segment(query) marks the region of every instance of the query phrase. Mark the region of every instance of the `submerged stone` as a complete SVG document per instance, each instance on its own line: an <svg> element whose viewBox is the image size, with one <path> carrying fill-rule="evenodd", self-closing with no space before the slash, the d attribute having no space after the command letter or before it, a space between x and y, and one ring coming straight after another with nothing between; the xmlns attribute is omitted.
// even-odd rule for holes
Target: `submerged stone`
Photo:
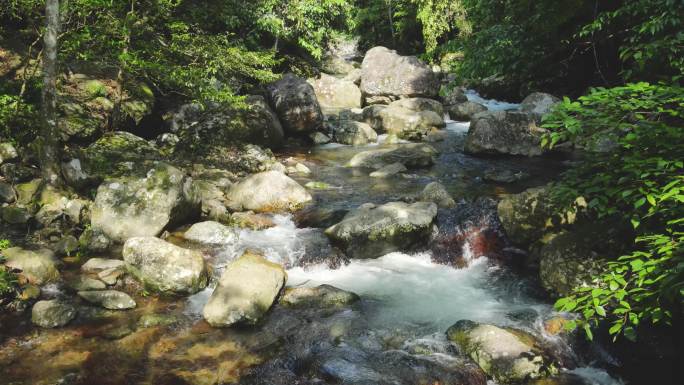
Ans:
<svg viewBox="0 0 684 385"><path fill-rule="evenodd" d="M91 303L111 310L122 310L131 309L136 307L136 302L126 293L114 290L104 290L100 291L81 291L77 292L78 296Z"/></svg>

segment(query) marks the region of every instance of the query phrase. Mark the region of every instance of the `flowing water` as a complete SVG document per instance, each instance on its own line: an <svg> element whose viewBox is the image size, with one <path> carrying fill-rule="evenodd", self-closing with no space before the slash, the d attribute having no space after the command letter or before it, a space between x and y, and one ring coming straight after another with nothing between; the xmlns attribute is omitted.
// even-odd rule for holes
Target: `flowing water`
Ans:
<svg viewBox="0 0 684 385"><path fill-rule="evenodd" d="M201 320L201 310L212 292L212 287L188 298L136 297L139 307L129 312L82 310L78 319L62 330L33 331L26 318L2 321L6 335L0 347L0 366L6 369L0 383L25 384L201 384L220 383L271 384L418 384L430 379L430 384L482 384L481 373L446 340L444 333L449 326L462 319L519 328L537 335L562 358L566 368L553 384L613 385L622 383L602 368L611 366L610 359L597 348L575 352L565 339L546 334L542 322L556 314L535 283L502 264L467 240L459 244L464 268L436 263L432 252L392 253L376 259L331 264L324 260L310 259L312 254L329 255L321 230L297 226L293 216L274 215L275 227L264 230L241 230L237 241L210 250L214 278L219 276L224 266L247 249L259 249L271 260L287 267L289 287L329 284L359 294L361 303L341 311L295 310L276 306L258 328L212 329ZM313 173L296 179L303 184L310 181L326 182L331 188L313 191L317 209L341 213L366 202L385 203L419 193L428 182L441 181L462 207L471 207L475 200L515 192L550 181L563 169L562 162L549 159L505 158L473 158L462 153L464 136L469 124L449 121L447 140L433 145L441 152L433 167L386 179L369 178L368 171L343 167L356 152L389 145L383 143L362 147L327 145L307 149L289 148L282 157L294 157L307 165ZM514 183L488 182L484 176L490 170L523 173L526 177ZM490 109L511 109L518 105L483 100L476 94L468 92L469 100L484 101ZM57 296L66 289L56 286L50 295Z"/></svg>

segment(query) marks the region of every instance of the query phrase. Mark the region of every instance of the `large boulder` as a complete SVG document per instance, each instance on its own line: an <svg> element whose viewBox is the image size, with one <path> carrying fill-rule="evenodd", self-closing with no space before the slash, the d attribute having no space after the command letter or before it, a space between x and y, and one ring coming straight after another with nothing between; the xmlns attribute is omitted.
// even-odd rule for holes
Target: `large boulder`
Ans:
<svg viewBox="0 0 684 385"><path fill-rule="evenodd" d="M325 74L321 74L319 78L315 79L310 79L309 82L313 87L317 99L322 109L327 110L335 110L357 108L361 108L362 97L361 92L357 86L352 81L341 79Z"/></svg>
<svg viewBox="0 0 684 385"><path fill-rule="evenodd" d="M199 193L193 184L193 180L174 167L163 163L157 163L147 174L144 178L130 177L124 177L110 180L100 185L92 208L91 221L94 230L100 230L109 238L115 241L123 242L132 237L141 236L156 236L168 227L180 224L186 220L199 216L201 210Z"/></svg>
<svg viewBox="0 0 684 385"><path fill-rule="evenodd" d="M60 274L57 268L57 262L52 251L48 249L29 250L18 247L13 247L4 250L2 253L5 258L5 265L10 268L20 270L23 276L32 284L41 285L60 280Z"/></svg>
<svg viewBox="0 0 684 385"><path fill-rule="evenodd" d="M370 150L358 153L347 163L347 167L358 167L380 169L388 165L395 163L400 163L409 168L415 168L428 167L434 164L434 159L438 152L435 148L429 145L416 143L417 144L405 144L392 149L384 149Z"/></svg>
<svg viewBox="0 0 684 385"><path fill-rule="evenodd" d="M339 143L357 146L377 142L378 135L368 124L351 120L343 120L338 123L334 133L336 140Z"/></svg>
<svg viewBox="0 0 684 385"><path fill-rule="evenodd" d="M535 337L523 331L502 328L486 324L481 324L465 320L461 320L449 328L446 333L449 340L454 342L480 366L484 372L498 383L503 384L518 384L545 377L556 372L555 362L540 347Z"/></svg>
<svg viewBox="0 0 684 385"><path fill-rule="evenodd" d="M207 286L207 273L205 263L201 252L182 248L160 239L153 237L135 237L127 240L122 251L127 270L143 283L145 287L158 292L168 292L181 294L186 293L192 294Z"/></svg>
<svg viewBox="0 0 684 385"><path fill-rule="evenodd" d="M284 75L282 79L272 84L268 88L270 102L280 119L286 133L293 135L310 133L319 129L323 124L324 118L313 87L303 79L296 76L293 74L289 73Z"/></svg>
<svg viewBox="0 0 684 385"><path fill-rule="evenodd" d="M287 276L283 268L279 265L268 261L262 256L247 252L229 265L223 273L215 289L203 310L203 316L208 323L215 327L227 327L236 324L254 324L258 322L273 304L283 288Z"/></svg>
<svg viewBox="0 0 684 385"><path fill-rule="evenodd" d="M458 104L451 105L448 110L450 118L457 121L469 121L477 114L488 110L484 105L474 102L470 101L466 101Z"/></svg>
<svg viewBox="0 0 684 385"><path fill-rule="evenodd" d="M542 155L541 137L547 131L537 126L535 118L531 115L523 112L511 111L488 111L474 115L466 138L464 150L468 153L477 155L496 154L535 156Z"/></svg>
<svg viewBox="0 0 684 385"><path fill-rule="evenodd" d="M577 211L581 210L586 204L583 198L578 198L575 202L576 210L564 211L553 202L549 187L545 186L528 189L521 193L504 196L497 206L497 213L507 235L512 242L520 246L525 247L540 239L546 232L557 230L564 226L574 224L577 219Z"/></svg>
<svg viewBox="0 0 684 385"><path fill-rule="evenodd" d="M561 101L560 99L548 93L534 92L526 97L521 103L520 108L523 112L533 115L539 121L542 116L550 112L553 106Z"/></svg>
<svg viewBox="0 0 684 385"><path fill-rule="evenodd" d="M266 212L293 211L300 208L304 205L312 200L312 196L298 183L281 172L275 171L261 172L263 173L254 174L233 185L226 193L226 198L232 208L236 211L251 210L257 212Z"/></svg>
<svg viewBox="0 0 684 385"><path fill-rule="evenodd" d="M430 110L414 110L392 103L386 108L382 109L379 113L383 128L387 133L392 134L402 139L419 141L425 139L432 131L444 128L445 124L442 115Z"/></svg>
<svg viewBox="0 0 684 385"><path fill-rule="evenodd" d="M376 258L394 251L406 251L414 249L426 243L433 229L433 222L437 213L437 207L434 203L422 202L411 204L400 202L391 202L380 206L365 204L350 212L338 223L325 230L326 235L349 256L353 258Z"/></svg>
<svg viewBox="0 0 684 385"><path fill-rule="evenodd" d="M76 317L77 313L76 308L70 304L56 299L51 300L44 300L36 302L32 307L31 318L32 323L43 328L54 328L64 326Z"/></svg>
<svg viewBox="0 0 684 385"><path fill-rule="evenodd" d="M414 97L419 96L436 97L439 89L439 79L427 65L414 56L401 56L395 51L379 46L367 51L362 63L361 90L368 104L374 104L380 102L384 103L404 97Z"/></svg>
<svg viewBox="0 0 684 385"><path fill-rule="evenodd" d="M170 129L181 137L181 144L193 147L227 145L238 143L248 143L260 145L271 148L278 148L282 146L284 141L284 132L280 122L263 97L256 95L252 95L245 98L246 108L237 108L231 105L210 105L207 109L197 104L182 105L170 119Z"/></svg>

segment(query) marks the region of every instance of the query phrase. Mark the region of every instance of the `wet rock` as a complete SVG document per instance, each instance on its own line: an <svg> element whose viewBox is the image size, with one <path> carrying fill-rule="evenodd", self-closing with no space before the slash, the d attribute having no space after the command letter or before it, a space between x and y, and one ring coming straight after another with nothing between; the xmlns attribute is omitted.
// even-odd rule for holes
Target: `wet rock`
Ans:
<svg viewBox="0 0 684 385"><path fill-rule="evenodd" d="M276 299L285 283L286 274L281 266L268 261L261 256L247 252L228 266L222 275L216 288L203 310L203 316L208 323L215 327L225 327L240 323L253 324L259 321L270 308Z"/></svg>
<svg viewBox="0 0 684 385"><path fill-rule="evenodd" d="M131 309L136 307L136 303L128 294L114 290L103 290L99 291L80 291L76 294L88 302L110 310L122 310Z"/></svg>
<svg viewBox="0 0 684 385"><path fill-rule="evenodd" d="M120 268L110 268L112 269L103 270L97 274L98 278L107 285L112 286L116 284L119 278L123 276L125 273L124 269Z"/></svg>
<svg viewBox="0 0 684 385"><path fill-rule="evenodd" d="M420 201L436 203L438 207L443 208L451 208L457 206L454 200L443 185L438 182L432 182L427 185L419 195L418 198Z"/></svg>
<svg viewBox="0 0 684 385"><path fill-rule="evenodd" d="M323 125L323 115L313 87L303 79L300 78L291 73L284 75L282 79L270 85L268 89L271 104L274 108L286 132L291 135L303 134L315 131Z"/></svg>
<svg viewBox="0 0 684 385"><path fill-rule="evenodd" d="M487 181L501 183L513 183L524 179L530 176L522 171L502 170L493 169L489 169L484 172L483 179Z"/></svg>
<svg viewBox="0 0 684 385"><path fill-rule="evenodd" d="M12 186L8 183L0 181L0 203L11 203L15 201L16 199L16 194Z"/></svg>
<svg viewBox="0 0 684 385"><path fill-rule="evenodd" d="M60 257L67 256L71 256L74 252L78 250L79 246L78 239L71 235L66 235L54 246L54 250L57 256Z"/></svg>
<svg viewBox="0 0 684 385"><path fill-rule="evenodd" d="M347 163L347 167L358 167L378 169L394 163L400 163L410 169L417 168L428 167L434 164L434 158L439 152L431 146L426 144L405 144L393 149L384 149L370 150L358 153Z"/></svg>
<svg viewBox="0 0 684 385"><path fill-rule="evenodd" d="M535 156L542 155L543 151L540 145L542 136L547 130L538 127L534 118L526 113L514 111L488 111L477 114L473 117L466 139L464 149L467 153L479 155L496 154Z"/></svg>
<svg viewBox="0 0 684 385"><path fill-rule="evenodd" d="M573 232L562 232L544 238L545 243L540 249L540 264L539 274L542 285L549 292L557 296L567 296L575 289L582 287L594 287L598 284L592 280L599 275L606 269L606 261L590 248L590 244L585 238Z"/></svg>
<svg viewBox="0 0 684 385"><path fill-rule="evenodd" d="M342 79L322 73L318 79L310 79L309 82L313 88L320 107L325 110L334 110L356 108L360 108L362 100L361 90L351 81Z"/></svg>
<svg viewBox="0 0 684 385"><path fill-rule="evenodd" d="M340 121L338 126L335 130L335 137L337 142L345 144L357 146L377 142L377 134L368 124L349 120Z"/></svg>
<svg viewBox="0 0 684 385"><path fill-rule="evenodd" d="M122 260L115 259L95 258L91 258L81 266L81 270L86 273L98 273L105 270L116 268L124 268L126 263Z"/></svg>
<svg viewBox="0 0 684 385"><path fill-rule="evenodd" d="M36 302L33 307L31 313L31 320L33 324L45 328L53 328L65 326L67 324L76 317L77 313L76 308L72 305L60 300L55 299L53 300L45 300Z"/></svg>
<svg viewBox="0 0 684 385"><path fill-rule="evenodd" d="M27 205L32 202L34 197L38 191L42 183L42 179L35 179L28 182L15 185L15 190L17 194L16 203L22 205Z"/></svg>
<svg viewBox="0 0 684 385"><path fill-rule="evenodd" d="M388 133L396 136L401 139L412 140L424 140L427 135L433 130L438 130L444 127L445 123L441 115L431 110L416 110L408 108L407 106L412 106L417 108L422 106L429 108L431 104L417 102L413 99L407 99L394 102L378 113L381 120L383 129ZM441 106L438 102L432 101L438 105L441 111ZM417 98L417 99L428 100L428 99Z"/></svg>
<svg viewBox="0 0 684 385"><path fill-rule="evenodd" d="M18 153L14 145L8 142L2 142L0 145L0 164L1 164L15 160L19 157Z"/></svg>
<svg viewBox="0 0 684 385"><path fill-rule="evenodd" d="M443 99L444 105L451 106L469 101L465 93L465 89L462 87L453 87L444 89L442 93L444 94Z"/></svg>
<svg viewBox="0 0 684 385"><path fill-rule="evenodd" d="M320 145L329 143L331 140L329 136L323 133L319 132L314 132L309 135L310 138L315 145Z"/></svg>
<svg viewBox="0 0 684 385"><path fill-rule="evenodd" d="M145 285L145 287L158 292L187 293L192 294L207 286L207 273L205 264L202 254L198 251L184 249L157 238L151 237L135 237L127 240L122 251L127 270Z"/></svg>
<svg viewBox="0 0 684 385"><path fill-rule="evenodd" d="M323 308L336 308L345 307L352 304L360 299L358 295L329 285L322 285L315 287L307 287L287 288L280 301L280 302L288 306L306 307Z"/></svg>
<svg viewBox="0 0 684 385"><path fill-rule="evenodd" d="M363 205L347 214L342 221L325 230L326 235L348 255L353 258L376 258L393 251L408 251L427 243L437 211L437 207L434 203L422 202L411 204L400 202L391 202L380 206L369 204Z"/></svg>
<svg viewBox="0 0 684 385"><path fill-rule="evenodd" d="M32 216L27 208L23 207L13 206L9 206L5 207L0 208L2 220L7 223L13 225L25 225L31 220Z"/></svg>
<svg viewBox="0 0 684 385"><path fill-rule="evenodd" d="M13 247L4 250L3 254L5 258L5 265L13 269L21 270L22 274L27 278L29 282L37 285L41 285L60 280L60 274L57 268L57 261L54 257L54 253L48 249L29 250L18 247Z"/></svg>
<svg viewBox="0 0 684 385"><path fill-rule="evenodd" d="M276 225L272 218L266 215L253 213L254 212L239 212L231 214L230 223L233 225L242 228L246 228L254 230L262 230L273 227Z"/></svg>
<svg viewBox="0 0 684 385"><path fill-rule="evenodd" d="M481 104L475 102L469 101L465 101L460 103L450 106L448 110L450 118L457 121L470 121L475 114L482 112L487 111L487 108Z"/></svg>
<svg viewBox="0 0 684 385"><path fill-rule="evenodd" d="M327 228L340 221L341 221L348 211L347 210L326 208L315 206L311 206L295 213L293 218L298 228Z"/></svg>
<svg viewBox="0 0 684 385"><path fill-rule="evenodd" d="M369 174L370 177L379 178L385 178L407 171L407 169L402 163L396 162L398 163L393 163L385 166Z"/></svg>
<svg viewBox="0 0 684 385"><path fill-rule="evenodd" d="M560 99L550 94L541 92L534 92L526 97L521 103L520 108L523 112L527 113L535 117L539 121L541 121L542 116L550 112L553 106L561 101Z"/></svg>
<svg viewBox="0 0 684 385"><path fill-rule="evenodd" d="M233 185L226 194L227 200L232 208L236 211L251 210L257 212L295 211L312 200L312 196L300 185L295 181L282 173L275 171L268 171L252 175Z"/></svg>
<svg viewBox="0 0 684 385"><path fill-rule="evenodd" d="M137 324L139 328L147 328L159 326L164 326L171 325L177 322L178 320L175 316L171 315L159 314L144 314L139 320Z"/></svg>
<svg viewBox="0 0 684 385"><path fill-rule="evenodd" d="M524 332L516 330L509 330L486 324L479 324L471 321L461 320L447 330L447 338L451 341L457 343L462 350L467 354L490 376L500 384L515 384L548 376L556 372L555 364L537 345L535 337Z"/></svg>
<svg viewBox="0 0 684 385"><path fill-rule="evenodd" d="M199 147L206 147L226 145L237 143L250 143L272 148L281 148L284 142L284 133L282 125L263 97L255 95L246 97L247 108L236 108L231 105L210 104L207 108L203 108L198 104L189 104L181 106L171 118L170 126L172 131L180 135L181 141L180 146Z"/></svg>
<svg viewBox="0 0 684 385"><path fill-rule="evenodd" d="M73 289L77 291L81 291L102 290L106 289L106 284L100 280L92 278L85 276L79 276L71 282L69 282L69 286Z"/></svg>
<svg viewBox="0 0 684 385"><path fill-rule="evenodd" d="M362 75L360 88L365 97L368 104L374 104L378 102L385 102L398 99L402 97L414 97L418 96L435 97L439 89L438 79L429 67L414 56L401 56L396 52L383 47L375 47L367 51L361 66Z"/></svg>
<svg viewBox="0 0 684 385"><path fill-rule="evenodd" d="M100 230L96 230L91 227L89 227L80 235L79 240L79 244L80 248L86 251L94 253L104 253L111 247L112 243L110 239Z"/></svg>
<svg viewBox="0 0 684 385"><path fill-rule="evenodd" d="M237 242L238 236L236 229L214 221L207 221L193 224L182 236L187 240L208 245L225 245Z"/></svg>
<svg viewBox="0 0 684 385"><path fill-rule="evenodd" d="M526 246L539 239L547 232L576 222L578 215L574 211L563 212L555 205L551 199L549 187L538 187L526 190L522 193L504 196L498 205L497 210L499 217L508 237L515 243L521 246ZM586 206L584 199L578 198L575 204L579 211Z"/></svg>
<svg viewBox="0 0 684 385"><path fill-rule="evenodd" d="M159 163L150 170L144 178L127 177L108 181L102 184L98 189L92 211L92 225L94 230L101 230L108 238L122 243L129 238L139 236L156 236L169 226L179 224L200 214L200 199L199 194L191 178L186 177L183 172L171 166Z"/></svg>

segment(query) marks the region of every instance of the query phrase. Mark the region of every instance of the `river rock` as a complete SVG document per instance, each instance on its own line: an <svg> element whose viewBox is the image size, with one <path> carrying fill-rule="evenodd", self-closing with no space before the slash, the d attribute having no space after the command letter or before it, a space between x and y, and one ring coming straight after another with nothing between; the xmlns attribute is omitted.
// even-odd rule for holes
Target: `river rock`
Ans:
<svg viewBox="0 0 684 385"><path fill-rule="evenodd" d="M53 328L65 326L67 324L76 317L77 311L74 306L65 302L55 299L51 300L44 300L36 302L32 307L31 316L32 323L43 328Z"/></svg>
<svg viewBox="0 0 684 385"><path fill-rule="evenodd" d="M19 156L17 151L14 145L8 142L2 142L0 145L0 164L11 161L16 160Z"/></svg>
<svg viewBox="0 0 684 385"><path fill-rule="evenodd" d="M399 202L392 202L379 206L365 204L349 212L342 221L326 229L325 233L331 240L333 244L338 246L352 258L376 258L394 251L409 251L427 242L433 228L433 222L437 213L437 207L434 203L422 202L410 204Z"/></svg>
<svg viewBox="0 0 684 385"><path fill-rule="evenodd" d="M368 124L350 120L344 120L339 122L338 126L335 130L335 137L338 143L339 143L357 146L377 142L378 135Z"/></svg>
<svg viewBox="0 0 684 385"><path fill-rule="evenodd" d="M69 286L73 289L77 291L81 291L102 290L106 289L106 284L100 280L92 278L85 276L80 276L69 282Z"/></svg>
<svg viewBox="0 0 684 385"><path fill-rule="evenodd" d="M10 268L21 270L22 274L27 278L30 283L38 285L42 285L48 283L60 280L60 274L57 268L57 262L52 251L48 249L29 250L18 247L7 248L2 252L5 258L5 265Z"/></svg>
<svg viewBox="0 0 684 385"><path fill-rule="evenodd" d="M279 119L263 97L258 95L250 95L245 100L246 108L236 108L229 104L211 104L205 108L196 103L183 105L175 112L170 121L171 130L179 135L184 140L196 141L194 143L180 143L204 146L230 145L237 143L249 143L264 146L270 148L281 148L284 142L284 131Z"/></svg>
<svg viewBox="0 0 684 385"><path fill-rule="evenodd" d="M92 273L96 274L102 271L114 268L124 268L126 263L122 260L115 259L95 258L91 258L87 261L81 266L81 270L86 273Z"/></svg>
<svg viewBox="0 0 684 385"><path fill-rule="evenodd" d="M251 210L257 212L266 212L293 211L300 208L304 205L312 200L312 197L305 188L298 183L281 172L273 171L268 171L249 176L231 187L226 194L226 198L230 206L235 211Z"/></svg>
<svg viewBox="0 0 684 385"><path fill-rule="evenodd" d="M488 110L484 105L474 102L470 101L466 101L461 103L450 106L448 110L450 118L457 121L469 121L478 113L483 112Z"/></svg>
<svg viewBox="0 0 684 385"><path fill-rule="evenodd" d="M309 82L312 86L316 95L318 101L322 109L327 110L333 110L357 108L361 108L362 97L361 92L355 83L350 81L338 78L322 73L318 79L310 79Z"/></svg>
<svg viewBox="0 0 684 385"><path fill-rule="evenodd" d="M560 99L548 93L534 92L526 97L521 103L520 108L523 112L533 115L540 122L542 116L549 113L554 105L560 102Z"/></svg>
<svg viewBox="0 0 684 385"><path fill-rule="evenodd" d="M380 169L388 165L395 163L400 163L410 169L417 168L428 167L434 164L434 158L438 153L437 149L427 144L417 143L415 144L404 144L392 149L384 149L370 150L358 153L347 163L347 167L358 167Z"/></svg>
<svg viewBox="0 0 684 385"><path fill-rule="evenodd" d="M260 320L273 304L284 285L286 280L286 273L280 265L268 261L260 255L247 252L227 266L220 279L217 286L203 310L203 316L208 323L215 327L226 327L239 323L254 324Z"/></svg>
<svg viewBox="0 0 684 385"><path fill-rule="evenodd" d="M112 241L100 230L95 230L91 228L86 228L79 238L79 244L81 249L93 253L103 253L107 251L112 245Z"/></svg>
<svg viewBox="0 0 684 385"><path fill-rule="evenodd" d="M545 237L545 243L541 248L540 253L539 276L543 287L553 295L562 297L568 295L575 289L582 287L594 287L598 284L592 280L601 275L606 266L606 261L593 251L585 238L574 232L564 231L563 232Z"/></svg>
<svg viewBox="0 0 684 385"><path fill-rule="evenodd" d="M547 131L537 126L535 119L532 115L523 112L511 111L488 111L477 114L473 117L466 139L464 150L468 153L478 155L490 155L499 154L533 156L542 156L541 137Z"/></svg>
<svg viewBox="0 0 684 385"><path fill-rule="evenodd" d="M331 138L327 135L323 133L319 132L315 132L308 135L311 140L315 145L319 145L326 144L331 142Z"/></svg>
<svg viewBox="0 0 684 385"><path fill-rule="evenodd" d="M434 112L436 114L440 117L444 115L444 107L439 101L432 99L420 97L415 97L413 98L406 98L395 101L390 103L388 107L397 107L407 109L415 112L428 111Z"/></svg>
<svg viewBox="0 0 684 385"><path fill-rule="evenodd" d="M453 87L451 88L446 88L442 90L443 97L443 101L445 106L452 106L469 101L465 93L465 89L462 87Z"/></svg>
<svg viewBox="0 0 684 385"><path fill-rule="evenodd" d="M378 102L386 102L398 99L402 97L414 97L419 96L436 97L439 89L439 80L429 67L414 56L400 56L397 52L384 47L378 46L367 51L361 66L362 71L360 88L365 97L368 104L374 104Z"/></svg>
<svg viewBox="0 0 684 385"><path fill-rule="evenodd" d="M9 224L14 225L26 225L32 218L31 214L26 207L12 206L7 206L5 207L0 207L0 214L3 221Z"/></svg>
<svg viewBox="0 0 684 385"><path fill-rule="evenodd" d="M184 221L199 216L201 210L199 193L191 178L185 176L183 172L167 164L159 163L150 170L144 178L127 177L111 180L104 183L98 188L92 211L91 223L95 230L100 230L109 238L118 242L124 242L129 238L139 236L155 236L161 233L167 227L180 224Z"/></svg>
<svg viewBox="0 0 684 385"><path fill-rule="evenodd" d="M201 252L182 248L160 239L153 237L135 237L127 240L122 250L123 258L126 264L126 269L145 285L146 287L159 292L170 292L180 294L193 294L207 286L207 273L205 263Z"/></svg>
<svg viewBox="0 0 684 385"><path fill-rule="evenodd" d="M359 296L354 293L343 290L330 285L325 284L315 287L305 287L287 288L280 301L280 302L288 306L326 308L336 308L348 306L360 299Z"/></svg>
<svg viewBox="0 0 684 385"><path fill-rule="evenodd" d="M387 133L395 135L401 139L412 140L423 140L432 130L444 128L445 124L442 115L442 106L437 102L422 98L416 98L412 99L398 100L379 112L379 116L382 122L382 127ZM412 109L408 107L419 108L421 107L428 108L438 107L440 114L432 110L422 110ZM426 101L434 102L434 105L428 102Z"/></svg>
<svg viewBox="0 0 684 385"><path fill-rule="evenodd" d="M485 373L493 378L499 384L515 384L545 377L556 372L553 360L546 356L537 346L535 337L527 333L517 330L504 329L491 325L477 323L461 319L447 330L447 337L450 341L454 342L480 366Z"/></svg>
<svg viewBox="0 0 684 385"><path fill-rule="evenodd" d="M16 193L13 188L10 184L3 181L0 181L0 203L11 203L15 201L16 199Z"/></svg>
<svg viewBox="0 0 684 385"><path fill-rule="evenodd" d="M136 307L136 302L126 293L114 290L99 290L97 291L81 291L77 292L78 296L79 296L88 302L111 310L122 310L131 309Z"/></svg>
<svg viewBox="0 0 684 385"><path fill-rule="evenodd" d="M15 190L17 194L16 203L20 205L28 205L32 202L34 197L38 191L42 183L42 179L33 179L31 181L15 185Z"/></svg>
<svg viewBox="0 0 684 385"><path fill-rule="evenodd" d="M190 241L210 245L223 245L236 243L238 239L238 235L236 229L214 221L207 221L198 223L192 225L183 235L184 238Z"/></svg>
<svg viewBox="0 0 684 385"><path fill-rule="evenodd" d="M284 75L282 79L270 85L268 89L271 104L274 108L281 122L286 133L291 135L304 134L318 130L323 124L323 115L313 87L303 79L298 77L291 73Z"/></svg>
<svg viewBox="0 0 684 385"><path fill-rule="evenodd" d="M403 172L407 171L407 169L402 163L396 162L398 163L393 163L383 167L369 174L370 177L379 178L386 178L397 174Z"/></svg>
<svg viewBox="0 0 684 385"><path fill-rule="evenodd" d="M368 124L377 132L384 133L385 131L383 124L382 117L380 113L388 107L385 105L370 105L372 106L367 106L362 109L358 120Z"/></svg>
<svg viewBox="0 0 684 385"><path fill-rule="evenodd" d="M436 203L438 207L443 208L452 208L456 206L456 203L446 189L441 183L437 182L432 182L427 185L419 195L418 198L420 201Z"/></svg>
<svg viewBox="0 0 684 385"><path fill-rule="evenodd" d="M519 194L505 195L498 204L497 209L498 216L509 239L519 246L528 246L542 237L545 233L576 222L578 216L574 211L563 212L552 202L549 187L537 187L528 189ZM587 205L583 198L578 198L574 204L580 209Z"/></svg>

